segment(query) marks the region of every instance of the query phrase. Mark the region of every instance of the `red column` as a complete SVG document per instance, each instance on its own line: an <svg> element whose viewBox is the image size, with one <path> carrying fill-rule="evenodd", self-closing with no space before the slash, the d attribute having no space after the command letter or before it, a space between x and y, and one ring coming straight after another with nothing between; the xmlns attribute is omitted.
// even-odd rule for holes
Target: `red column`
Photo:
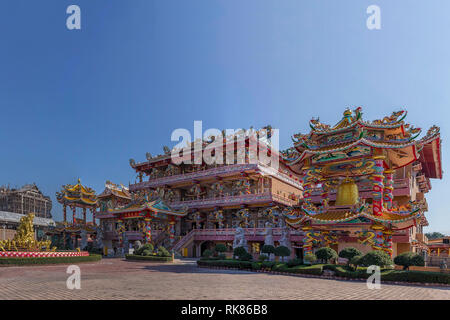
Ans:
<svg viewBox="0 0 450 320"><path fill-rule="evenodd" d="M372 176L373 182L373 195L372 206L373 204L372 212L374 215L379 216L382 214L383 208L383 194L384 186L383 182L384 178L383 172L384 170L382 157L374 157L374 168L375 172Z"/></svg>

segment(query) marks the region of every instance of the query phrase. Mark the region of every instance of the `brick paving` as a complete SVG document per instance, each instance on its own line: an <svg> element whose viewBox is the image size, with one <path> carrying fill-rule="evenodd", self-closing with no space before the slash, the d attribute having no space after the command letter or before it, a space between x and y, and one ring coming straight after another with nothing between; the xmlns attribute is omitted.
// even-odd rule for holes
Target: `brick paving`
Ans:
<svg viewBox="0 0 450 320"><path fill-rule="evenodd" d="M450 288L410 286L383 284L379 290L369 290L364 282L357 282L311 278L307 278L232 270L220 270L197 268L195 261L185 260L170 264L124 261L120 259L105 259L94 263L80 263L81 273L81 290L70 290L66 288L67 272L67 265L34 266L20 267L0 267L0 300L21 299L161 299L291 299L299 300L319 299L450 299Z"/></svg>

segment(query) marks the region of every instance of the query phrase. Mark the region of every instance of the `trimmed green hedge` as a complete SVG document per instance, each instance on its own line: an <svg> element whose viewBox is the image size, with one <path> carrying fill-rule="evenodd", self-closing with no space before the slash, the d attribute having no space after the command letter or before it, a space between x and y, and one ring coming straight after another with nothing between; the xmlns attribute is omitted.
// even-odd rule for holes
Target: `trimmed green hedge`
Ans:
<svg viewBox="0 0 450 320"><path fill-rule="evenodd" d="M125 256L126 260L135 260L146 261L165 262L173 262L173 261L172 257L155 256L149 255L151 256L145 256L129 254L126 254Z"/></svg>
<svg viewBox="0 0 450 320"><path fill-rule="evenodd" d="M420 283L431 283L450 284L450 274L435 272L415 271L393 270L388 270L390 271L383 274L381 274L381 279L387 281L413 282Z"/></svg>
<svg viewBox="0 0 450 320"><path fill-rule="evenodd" d="M202 259L196 262L199 266L220 267L226 267L257 270L266 269L280 272L304 274L315 275L322 275L323 270L330 270L334 271L336 276L349 279L366 279L372 275L367 272L367 268L359 268L355 270L347 266L326 264L306 265L298 265L290 268L286 263L279 263L266 261L264 262L254 262L234 260L212 260ZM386 269L381 271L381 281L388 281L409 282L422 283L431 283L450 284L450 274L434 272L414 271L409 271Z"/></svg>
<svg viewBox="0 0 450 320"><path fill-rule="evenodd" d="M315 275L322 275L323 270L323 266L321 265L301 265L297 266L290 268L287 269L287 272L292 273L306 274Z"/></svg>
<svg viewBox="0 0 450 320"><path fill-rule="evenodd" d="M53 264L76 263L83 262L87 262L98 261L102 259L102 255L92 254L88 256L63 257L40 257L18 258L0 258L0 265L34 265Z"/></svg>

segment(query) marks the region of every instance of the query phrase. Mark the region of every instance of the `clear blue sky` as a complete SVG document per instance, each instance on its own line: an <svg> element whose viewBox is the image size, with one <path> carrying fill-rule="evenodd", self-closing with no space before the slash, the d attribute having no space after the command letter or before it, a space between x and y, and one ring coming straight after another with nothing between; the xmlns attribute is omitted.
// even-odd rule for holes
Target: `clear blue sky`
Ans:
<svg viewBox="0 0 450 320"><path fill-rule="evenodd" d="M54 195L61 185L75 182L79 176L83 183L101 192L107 179L126 184L136 178L128 163L129 158L144 160L146 152L161 153L163 145L171 145L170 134L176 128L193 129L193 120L202 120L205 128L261 127L269 123L280 130L282 148L290 147L290 135L308 130L308 122L314 115L331 124L339 120L345 107L363 106L365 119L377 119L403 107L410 111L407 120L416 126L426 129L434 124L440 125L443 141L442 153L444 172L449 166L448 136L450 113L450 1L326 0L315 1L235 0L39 0L1 0L0 5L0 135L2 143L0 162L0 183L15 186L34 182L54 200L53 216L60 220L62 215ZM433 188L428 195L430 231L450 232L449 205L449 176L445 173L443 181L433 181ZM66 27L66 8L71 4L80 5L82 13L82 31L69 31ZM368 30L366 8L373 3L381 7L381 30Z"/></svg>

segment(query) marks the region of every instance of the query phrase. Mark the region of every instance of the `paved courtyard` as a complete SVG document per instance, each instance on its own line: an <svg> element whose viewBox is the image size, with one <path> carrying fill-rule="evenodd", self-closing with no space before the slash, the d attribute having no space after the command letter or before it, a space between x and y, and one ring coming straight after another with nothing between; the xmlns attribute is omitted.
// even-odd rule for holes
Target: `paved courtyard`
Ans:
<svg viewBox="0 0 450 320"><path fill-rule="evenodd" d="M13 267L0 267L0 300L17 299L294 299L298 300L317 299L450 299L450 288L391 285L383 284L380 290L369 290L364 282L353 282L311 278L307 278L229 270L217 270L197 268L195 261L178 261L173 264L138 262L130 262L119 259L105 259L99 262L79 264L81 271L81 290L68 290L65 283L69 275L66 271L68 265Z"/></svg>

